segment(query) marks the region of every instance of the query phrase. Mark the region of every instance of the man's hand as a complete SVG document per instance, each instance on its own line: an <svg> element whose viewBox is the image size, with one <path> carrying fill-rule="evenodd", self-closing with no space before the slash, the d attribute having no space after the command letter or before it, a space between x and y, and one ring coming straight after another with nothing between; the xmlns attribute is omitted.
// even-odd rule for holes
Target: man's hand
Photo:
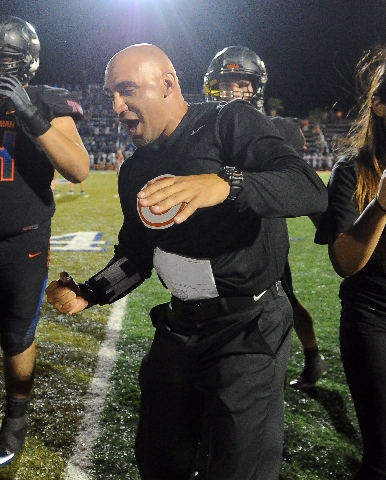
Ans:
<svg viewBox="0 0 386 480"><path fill-rule="evenodd" d="M61 313L66 314L72 314L83 310L88 306L88 301L80 295L80 289L78 285L67 272L61 272L59 279L50 283L50 284L46 289L47 301L56 309Z"/></svg>
<svg viewBox="0 0 386 480"><path fill-rule="evenodd" d="M199 175L167 177L149 182L146 187L137 194L141 207L149 207L152 213L157 214L162 214L178 204L186 203L185 208L174 218L174 222L178 224L183 222L188 218L199 208L210 207L222 203L227 197L230 191L230 185L216 174L202 174Z"/></svg>
<svg viewBox="0 0 386 480"><path fill-rule="evenodd" d="M26 91L22 85L16 77L12 76L0 76L0 95L3 95L9 98L14 104L16 112L23 112L33 105Z"/></svg>

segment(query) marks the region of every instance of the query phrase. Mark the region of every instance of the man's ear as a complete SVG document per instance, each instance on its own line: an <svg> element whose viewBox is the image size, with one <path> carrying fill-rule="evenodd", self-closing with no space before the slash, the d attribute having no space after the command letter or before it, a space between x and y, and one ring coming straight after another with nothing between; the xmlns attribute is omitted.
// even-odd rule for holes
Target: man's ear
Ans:
<svg viewBox="0 0 386 480"><path fill-rule="evenodd" d="M386 117L386 105L382 103L379 96L373 96L371 100L371 102L372 108L375 114L380 117Z"/></svg>
<svg viewBox="0 0 386 480"><path fill-rule="evenodd" d="M171 94L175 87L176 83L176 78L174 73L172 72L165 72L163 81L164 83L164 96L165 98Z"/></svg>

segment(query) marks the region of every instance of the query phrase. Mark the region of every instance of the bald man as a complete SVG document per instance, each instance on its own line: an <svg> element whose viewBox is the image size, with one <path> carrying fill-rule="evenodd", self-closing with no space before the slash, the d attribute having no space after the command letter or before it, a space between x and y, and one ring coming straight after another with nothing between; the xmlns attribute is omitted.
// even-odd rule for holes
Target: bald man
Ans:
<svg viewBox="0 0 386 480"><path fill-rule="evenodd" d="M327 204L326 188L313 170L285 144L267 118L242 99L228 103L214 102L188 105L182 95L175 69L166 54L154 45L142 44L126 48L112 57L106 69L105 90L112 100L114 110L137 148L131 158L121 166L118 184L124 219L113 257L106 267L79 285L65 272L47 288L47 299L59 312L73 314L93 305L111 303L128 294L150 276L153 268L171 295L170 302L153 308L150 315L155 331L154 341L140 368L141 405L136 444L136 456L141 478L145 480L187 480L191 477L210 480L277 480L281 463L284 412L283 385L289 353L292 322L291 306L279 283L288 253L288 239L285 218L322 212Z"/></svg>

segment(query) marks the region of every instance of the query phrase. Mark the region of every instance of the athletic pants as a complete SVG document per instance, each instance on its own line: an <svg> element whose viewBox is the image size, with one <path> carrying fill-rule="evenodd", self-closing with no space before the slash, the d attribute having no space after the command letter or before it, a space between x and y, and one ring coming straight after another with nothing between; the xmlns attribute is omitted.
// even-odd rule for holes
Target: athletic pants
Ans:
<svg viewBox="0 0 386 480"><path fill-rule="evenodd" d="M136 446L137 461L142 480L188 480L192 478L203 480L278 480L281 465L284 423L284 380L289 354L292 323L292 309L282 289L277 298L261 299L251 308L225 316L202 321L201 317L186 319L175 313L167 304L156 307L151 313L156 332L150 351L143 360L140 372L141 404Z"/></svg>
<svg viewBox="0 0 386 480"><path fill-rule="evenodd" d="M35 229L10 238L0 240L0 332L1 346L5 353L11 356L19 354L26 350L33 342L39 314L47 279L49 258L50 219Z"/></svg>

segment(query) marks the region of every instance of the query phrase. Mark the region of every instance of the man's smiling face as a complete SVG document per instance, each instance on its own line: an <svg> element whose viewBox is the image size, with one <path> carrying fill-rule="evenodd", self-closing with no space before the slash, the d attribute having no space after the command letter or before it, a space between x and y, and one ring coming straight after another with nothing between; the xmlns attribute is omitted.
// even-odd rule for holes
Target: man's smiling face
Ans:
<svg viewBox="0 0 386 480"><path fill-rule="evenodd" d="M114 111L126 129L133 142L137 147L146 145L155 141L160 138L166 129L167 115L165 96L164 76L158 65L151 61L144 60L133 50L125 50L113 57L106 70L104 89L108 95L112 97Z"/></svg>

